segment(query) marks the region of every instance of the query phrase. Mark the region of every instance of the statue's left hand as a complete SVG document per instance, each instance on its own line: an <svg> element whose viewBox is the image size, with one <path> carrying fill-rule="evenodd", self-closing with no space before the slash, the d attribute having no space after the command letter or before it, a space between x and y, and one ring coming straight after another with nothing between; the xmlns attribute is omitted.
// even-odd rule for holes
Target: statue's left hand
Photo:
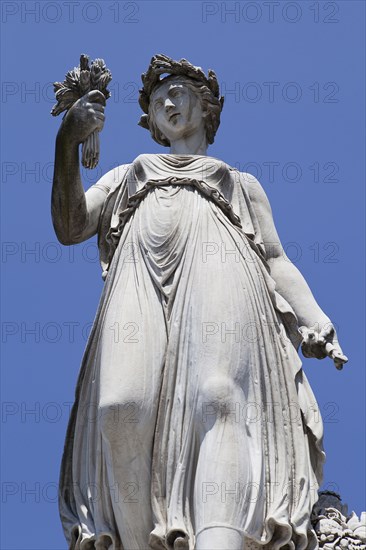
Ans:
<svg viewBox="0 0 366 550"><path fill-rule="evenodd" d="M315 358L322 359L328 356L333 360L335 365L338 370L341 370L348 359L344 354L338 342L336 331L332 323L329 322L321 328L318 324L311 327L303 326L299 328L299 331L302 336L303 340L301 344L301 348L304 356L308 358Z"/></svg>

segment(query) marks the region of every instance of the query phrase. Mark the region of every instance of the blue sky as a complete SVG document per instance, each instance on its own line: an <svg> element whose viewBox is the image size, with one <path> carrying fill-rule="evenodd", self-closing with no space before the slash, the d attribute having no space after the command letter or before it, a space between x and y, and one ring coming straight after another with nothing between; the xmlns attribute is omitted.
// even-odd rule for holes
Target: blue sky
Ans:
<svg viewBox="0 0 366 550"><path fill-rule="evenodd" d="M2 256L3 282L2 317L2 440L2 549L7 550L60 550L66 548L58 516L56 495L60 461L70 406L85 343L103 286L95 239L69 249L56 242L49 213L55 136L61 120L52 118L49 113L54 102L51 82L63 79L65 72L77 64L81 53L104 58L113 75L101 145L100 165L96 170L82 173L86 188L112 167L133 160L139 153L163 151L137 123L141 112L136 99L141 76L154 53L165 53L174 58L186 57L193 63L216 72L226 99L219 133L208 153L258 177L267 193L285 250L306 278L322 308L338 327L339 338L350 363L339 373L330 361L304 360L304 367L320 406L324 421L327 458L324 487L336 490L357 514L365 509L364 364L364 122L364 3L355 1L319 2L122 2L109 0L101 2L2 2Z"/></svg>

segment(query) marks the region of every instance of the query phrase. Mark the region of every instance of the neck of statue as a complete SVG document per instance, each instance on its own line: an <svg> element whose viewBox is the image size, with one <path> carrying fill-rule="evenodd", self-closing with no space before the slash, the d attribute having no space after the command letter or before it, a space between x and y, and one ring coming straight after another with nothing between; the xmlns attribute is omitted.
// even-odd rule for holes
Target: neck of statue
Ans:
<svg viewBox="0 0 366 550"><path fill-rule="evenodd" d="M190 135L171 142L170 147L170 153L180 155L199 155L206 156L208 147L205 128L202 128L202 131Z"/></svg>

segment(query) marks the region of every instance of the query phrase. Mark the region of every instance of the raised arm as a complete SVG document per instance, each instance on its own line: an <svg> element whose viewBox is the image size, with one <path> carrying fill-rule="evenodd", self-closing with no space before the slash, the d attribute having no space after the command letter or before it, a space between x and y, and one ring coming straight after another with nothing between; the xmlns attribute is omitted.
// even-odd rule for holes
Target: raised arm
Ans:
<svg viewBox="0 0 366 550"><path fill-rule="evenodd" d="M72 245L83 241L94 235L97 230L99 217L106 195L98 188L91 188L86 194L81 181L79 163L79 145L95 130L101 131L104 124L104 113L105 99L102 93L96 90L87 94L76 102L66 115L61 125L56 139L55 162L51 206L52 219L57 238L63 245Z"/></svg>
<svg viewBox="0 0 366 550"><path fill-rule="evenodd" d="M267 255L267 259L271 274L276 283L276 289L290 304L297 315L299 327L306 327L303 333L304 342L302 348L305 356L322 358L329 354L334 360L337 367L347 361L340 348L335 330L329 318L319 306L303 276L286 255L281 243L273 220L272 211L267 197L259 182L254 178L250 176L248 187L249 195L258 219Z"/></svg>

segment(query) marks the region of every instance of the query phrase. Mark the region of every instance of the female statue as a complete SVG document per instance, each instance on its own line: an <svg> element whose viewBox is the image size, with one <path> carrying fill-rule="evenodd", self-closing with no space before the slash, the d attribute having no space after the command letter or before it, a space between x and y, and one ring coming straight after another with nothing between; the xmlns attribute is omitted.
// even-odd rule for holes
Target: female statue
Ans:
<svg viewBox="0 0 366 550"><path fill-rule="evenodd" d="M105 98L96 90L79 99L65 117L57 137L52 212L56 236L65 245L80 243L97 233L105 285L82 364L66 440L61 473L60 510L64 530L71 549L143 550L148 549L240 550L253 547L311 549L319 547L309 519L316 498L323 467L322 430L316 403L296 352L301 340L298 328L302 326L304 355L321 358L331 354L339 366L345 361L330 320L319 307L301 274L285 255L275 228L268 200L257 180L206 154L215 137L223 104L214 72L207 74L185 60L177 62L160 54L154 57L144 78L139 102L145 113L140 122L158 143L170 147L170 154L142 154L133 162L108 173L85 193L80 179L78 147L93 131L103 129Z"/></svg>

